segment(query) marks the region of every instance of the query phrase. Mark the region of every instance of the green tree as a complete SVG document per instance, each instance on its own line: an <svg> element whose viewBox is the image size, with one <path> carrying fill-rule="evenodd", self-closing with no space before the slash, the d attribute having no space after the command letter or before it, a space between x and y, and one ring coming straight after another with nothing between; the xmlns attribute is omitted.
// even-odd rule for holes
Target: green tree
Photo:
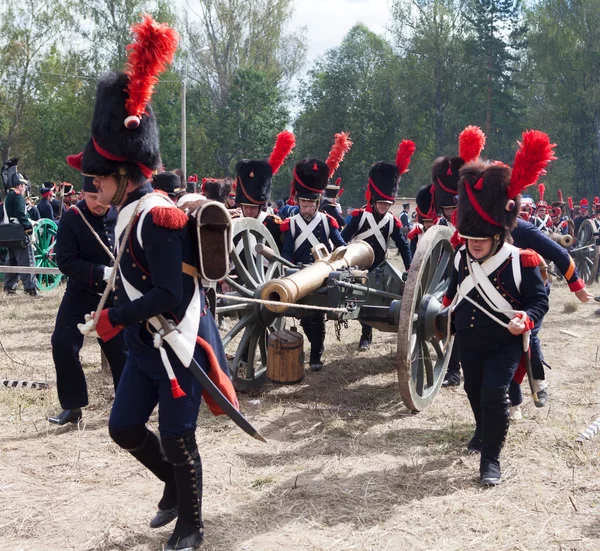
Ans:
<svg viewBox="0 0 600 551"><path fill-rule="evenodd" d="M314 156L325 159L332 145L335 132L348 131L354 144L335 176L341 177L345 191L344 199L356 205L360 204L366 186L369 167L378 160L394 161L398 142L403 138L411 138L404 132L403 117L403 105L400 98L401 77L399 60L389 43L362 25L356 25L348 33L340 46L329 51L321 60L317 61L300 86L299 97L301 109L294 126L298 142L294 157ZM278 189L280 195L287 195L287 188Z"/></svg>
<svg viewBox="0 0 600 551"><path fill-rule="evenodd" d="M528 102L531 106L529 113L531 124L545 129L558 144L557 152L560 162L553 163L548 179L552 193L558 188L577 197L599 195L600 191L600 0L580 0L576 2L561 0L546 0L534 6L529 13L528 20L532 30L529 40L530 50Z"/></svg>

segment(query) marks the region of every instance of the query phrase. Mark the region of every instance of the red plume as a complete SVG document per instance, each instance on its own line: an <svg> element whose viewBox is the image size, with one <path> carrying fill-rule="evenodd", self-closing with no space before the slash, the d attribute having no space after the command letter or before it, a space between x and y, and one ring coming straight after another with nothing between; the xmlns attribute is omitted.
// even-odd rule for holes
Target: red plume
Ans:
<svg viewBox="0 0 600 551"><path fill-rule="evenodd" d="M295 138L294 134L288 131L283 131L277 136L275 145L268 162L272 169L274 175L276 174L283 164L286 158L295 146Z"/></svg>
<svg viewBox="0 0 600 551"><path fill-rule="evenodd" d="M353 143L349 138L349 134L344 132L336 133L334 137L334 143L331 149L328 157L325 162L329 168L329 173L328 178L331 178L339 166L345 155L350 149Z"/></svg>
<svg viewBox="0 0 600 551"><path fill-rule="evenodd" d="M397 151L396 160L396 164L401 175L408 171L408 167L411 161L411 158L414 153L416 149L416 145L413 141L404 139L400 144Z"/></svg>
<svg viewBox="0 0 600 551"><path fill-rule="evenodd" d="M573 201L572 197L568 197L568 206L570 210L573 210L574 208Z"/></svg>
<svg viewBox="0 0 600 551"><path fill-rule="evenodd" d="M542 202L544 201L545 188L545 184L541 183L536 187L538 187L539 201Z"/></svg>
<svg viewBox="0 0 600 551"><path fill-rule="evenodd" d="M476 126L468 126L459 134L459 157L466 163L474 161L478 158L486 143L486 136L480 128Z"/></svg>
<svg viewBox="0 0 600 551"><path fill-rule="evenodd" d="M164 71L167 64L171 63L178 45L179 37L178 33L166 24L158 24L151 16L146 14L142 22L133 26L131 30L135 37L134 42L127 46L129 56L125 72L129 77L129 84L127 88L128 98L125 104L126 110L130 117L141 117L150 101L155 85L158 81L157 75Z"/></svg>
<svg viewBox="0 0 600 551"><path fill-rule="evenodd" d="M507 190L509 198L514 198L527 187L534 184L543 172L548 163L552 160L557 159L554 155L554 148L557 144L551 144L548 135L540 131L534 130L530 130L523 133L519 149L516 154L509 185Z"/></svg>
<svg viewBox="0 0 600 551"><path fill-rule="evenodd" d="M564 202L563 195L561 190L558 190L558 201L562 203Z"/></svg>
<svg viewBox="0 0 600 551"><path fill-rule="evenodd" d="M600 204L600 198L598 197L594 197L594 205L598 204L599 202Z"/></svg>
<svg viewBox="0 0 600 551"><path fill-rule="evenodd" d="M584 206L588 206L589 204L588 200L585 198L584 198L580 200L580 207Z"/></svg>
<svg viewBox="0 0 600 551"><path fill-rule="evenodd" d="M82 169L82 164L83 152L78 153L80 154L74 155L70 155L66 157L66 161L68 165L74 168L79 171L83 170Z"/></svg>

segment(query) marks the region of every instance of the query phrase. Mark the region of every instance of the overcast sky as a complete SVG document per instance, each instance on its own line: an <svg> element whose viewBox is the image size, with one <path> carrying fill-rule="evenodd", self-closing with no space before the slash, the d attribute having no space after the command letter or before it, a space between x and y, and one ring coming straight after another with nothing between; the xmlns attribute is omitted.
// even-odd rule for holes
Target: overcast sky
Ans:
<svg viewBox="0 0 600 551"><path fill-rule="evenodd" d="M307 67L311 66L311 62L331 48L338 46L345 35L355 24L361 22L368 26L370 30L378 34L383 34L390 21L390 6L391 0L295 0L295 8L291 28L307 26Z"/></svg>

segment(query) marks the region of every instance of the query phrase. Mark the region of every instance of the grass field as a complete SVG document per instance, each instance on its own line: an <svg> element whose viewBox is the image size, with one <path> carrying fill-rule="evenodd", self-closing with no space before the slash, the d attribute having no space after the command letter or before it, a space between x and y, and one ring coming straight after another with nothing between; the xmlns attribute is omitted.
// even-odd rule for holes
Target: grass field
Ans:
<svg viewBox="0 0 600 551"><path fill-rule="evenodd" d="M600 414L598 318L593 305L572 306L575 300L566 287L557 283L551 292L551 308L542 333L550 386L549 406L537 410L526 397L523 420L512 425L503 454L504 484L485 491L478 486L478 459L464 453L474 425L463 388L441 391L432 407L415 416L400 401L395 370L396 337L376 332L372 350L358 354L359 324L353 323L337 342L332 327L328 330L325 371L308 375L302 384L284 387L271 385L250 396L240 397L244 412L269 440L267 446L247 437L225 419L211 417L203 406L197 436L204 466L204 514L207 551L476 550L600 550L600 485L598 473L600 439L576 445L574 438ZM112 398L111 378L99 370L99 346L89 341L81 352L91 396L82 424L58 429L45 420L59 409L55 387L43 391L0 389L0 550L159 551L171 532L168 526L153 532L147 527L162 491L161 484L109 439L106 425ZM55 316L63 291L63 286L37 300L21 295L0 298L0 378L55 381L50 345Z"/></svg>

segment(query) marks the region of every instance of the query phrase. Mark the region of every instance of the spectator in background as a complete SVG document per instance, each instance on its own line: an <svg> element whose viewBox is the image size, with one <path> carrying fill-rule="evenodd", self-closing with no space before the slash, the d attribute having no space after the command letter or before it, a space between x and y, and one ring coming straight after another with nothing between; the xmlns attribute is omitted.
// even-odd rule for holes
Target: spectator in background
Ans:
<svg viewBox="0 0 600 551"><path fill-rule="evenodd" d="M46 218L54 221L55 219L54 211L51 203L52 199L52 192L54 183L47 181L42 184L40 191L41 198L37 206L38 211L41 218Z"/></svg>

